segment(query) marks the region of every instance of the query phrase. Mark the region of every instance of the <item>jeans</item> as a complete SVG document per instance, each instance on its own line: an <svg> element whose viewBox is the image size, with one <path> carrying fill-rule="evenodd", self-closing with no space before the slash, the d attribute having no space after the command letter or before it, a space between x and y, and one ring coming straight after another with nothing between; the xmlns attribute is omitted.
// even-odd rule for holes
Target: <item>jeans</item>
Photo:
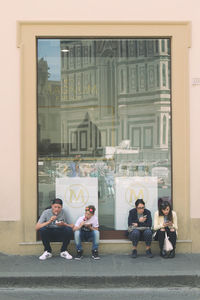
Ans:
<svg viewBox="0 0 200 300"><path fill-rule="evenodd" d="M73 237L73 232L71 227L61 226L63 227L54 228L46 227L46 226L39 229L40 234L44 247L44 251L47 251L51 253L52 251L50 244L50 242L62 242L61 251L62 252L67 250L67 247Z"/></svg>
<svg viewBox="0 0 200 300"><path fill-rule="evenodd" d="M87 232L86 232L82 230L78 230L74 232L74 238L77 250L82 250L82 246L81 242L84 241L88 242L92 242L92 250L96 250L98 249L99 241L99 232L98 230L94 230Z"/></svg>
<svg viewBox="0 0 200 300"><path fill-rule="evenodd" d="M143 231L137 230L139 229L135 229L130 233L129 237L132 242L133 246L135 246L135 248L140 240L145 241L146 246L150 246L152 241L152 231L149 229L147 229Z"/></svg>

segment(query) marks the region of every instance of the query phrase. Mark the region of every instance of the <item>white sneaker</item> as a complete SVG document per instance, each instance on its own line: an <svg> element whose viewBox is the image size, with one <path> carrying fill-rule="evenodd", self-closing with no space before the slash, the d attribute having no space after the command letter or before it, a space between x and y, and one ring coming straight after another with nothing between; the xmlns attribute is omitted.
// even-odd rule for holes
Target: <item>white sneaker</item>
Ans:
<svg viewBox="0 0 200 300"><path fill-rule="evenodd" d="M52 257L52 254L50 252L46 251L38 258L41 260L45 260Z"/></svg>
<svg viewBox="0 0 200 300"><path fill-rule="evenodd" d="M73 257L67 252L69 251L63 251L65 252L61 252L60 255L62 257L66 259L71 260Z"/></svg>

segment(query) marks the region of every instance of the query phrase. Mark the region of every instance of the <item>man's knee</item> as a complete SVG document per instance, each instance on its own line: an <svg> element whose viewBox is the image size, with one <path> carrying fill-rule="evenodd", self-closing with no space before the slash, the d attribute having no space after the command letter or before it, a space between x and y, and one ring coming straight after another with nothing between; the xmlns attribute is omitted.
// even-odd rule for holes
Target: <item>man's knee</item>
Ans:
<svg viewBox="0 0 200 300"><path fill-rule="evenodd" d="M38 230L40 233L45 232L49 231L48 230L48 227L45 226L43 227Z"/></svg>
<svg viewBox="0 0 200 300"><path fill-rule="evenodd" d="M69 237L72 238L73 236L73 231L71 227L62 227L62 230L63 234L64 234Z"/></svg>
<svg viewBox="0 0 200 300"><path fill-rule="evenodd" d="M43 236L44 238L52 234L51 233L51 232L48 227L45 226L45 227L40 228L38 231L42 239Z"/></svg>

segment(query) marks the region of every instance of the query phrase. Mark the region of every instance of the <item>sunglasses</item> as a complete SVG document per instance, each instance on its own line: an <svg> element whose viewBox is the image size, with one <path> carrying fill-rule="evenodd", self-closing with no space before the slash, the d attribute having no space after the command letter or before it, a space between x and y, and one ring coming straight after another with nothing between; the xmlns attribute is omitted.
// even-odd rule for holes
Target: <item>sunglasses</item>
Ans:
<svg viewBox="0 0 200 300"><path fill-rule="evenodd" d="M94 212L93 209L90 208L89 210L88 206L85 210L87 212L88 211L93 213Z"/></svg>
<svg viewBox="0 0 200 300"><path fill-rule="evenodd" d="M137 209L144 209L144 205L143 207L137 207Z"/></svg>

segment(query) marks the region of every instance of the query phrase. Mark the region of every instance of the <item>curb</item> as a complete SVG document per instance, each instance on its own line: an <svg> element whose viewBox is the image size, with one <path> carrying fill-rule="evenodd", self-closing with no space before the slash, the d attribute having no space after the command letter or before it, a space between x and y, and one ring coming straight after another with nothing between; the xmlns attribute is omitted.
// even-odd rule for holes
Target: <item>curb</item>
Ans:
<svg viewBox="0 0 200 300"><path fill-rule="evenodd" d="M87 276L84 277L80 276L58 276L38 276L4 277L2 276L0 279L0 287L27 287L45 287L66 288L70 288L74 287L91 289L96 288L121 288L125 287L134 288L144 288L155 287L159 288L168 287L200 287L200 275L178 275L150 276Z"/></svg>

